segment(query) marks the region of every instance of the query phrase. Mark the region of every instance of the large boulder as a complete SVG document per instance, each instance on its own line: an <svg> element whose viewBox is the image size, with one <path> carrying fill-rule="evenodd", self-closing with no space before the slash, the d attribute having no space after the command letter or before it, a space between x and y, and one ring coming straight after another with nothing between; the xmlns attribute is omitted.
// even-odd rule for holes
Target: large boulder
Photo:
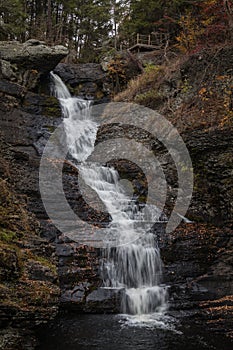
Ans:
<svg viewBox="0 0 233 350"><path fill-rule="evenodd" d="M37 70L42 73L46 73L53 69L62 59L68 55L68 49L62 45L58 45L50 47L45 44L45 42L32 39L22 44L16 41L12 41L0 42L0 57L4 60L17 65L19 67L24 67L24 68Z"/></svg>
<svg viewBox="0 0 233 350"><path fill-rule="evenodd" d="M22 43L15 41L4 41L0 42L0 78L16 82L30 89L34 89L40 80L41 76L45 76L47 74L68 54L68 49L65 47L60 45L49 47L44 42L33 39L31 39L22 44Z"/></svg>
<svg viewBox="0 0 233 350"><path fill-rule="evenodd" d="M81 83L90 82L98 82L102 81L105 77L105 73L102 69L100 64L91 63L81 64L73 64L59 63L55 69L54 72L60 76L63 80L63 81L71 86L75 86Z"/></svg>

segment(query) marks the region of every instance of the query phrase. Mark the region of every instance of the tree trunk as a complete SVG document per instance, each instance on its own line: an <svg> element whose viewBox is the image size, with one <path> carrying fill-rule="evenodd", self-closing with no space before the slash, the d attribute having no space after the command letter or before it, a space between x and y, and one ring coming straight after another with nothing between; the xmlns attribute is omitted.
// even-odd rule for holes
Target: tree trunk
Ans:
<svg viewBox="0 0 233 350"><path fill-rule="evenodd" d="M51 0L48 0L47 11L47 23L46 38L48 43L52 43L52 13Z"/></svg>
<svg viewBox="0 0 233 350"><path fill-rule="evenodd" d="M233 5L232 1L228 0L224 0L224 6L228 19L229 30L230 36L231 41L233 41Z"/></svg>

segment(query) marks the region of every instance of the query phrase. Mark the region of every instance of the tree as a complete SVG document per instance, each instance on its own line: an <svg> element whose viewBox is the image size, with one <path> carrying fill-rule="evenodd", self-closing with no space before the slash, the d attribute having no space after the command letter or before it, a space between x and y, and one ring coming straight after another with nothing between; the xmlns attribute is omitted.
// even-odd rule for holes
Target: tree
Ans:
<svg viewBox="0 0 233 350"><path fill-rule="evenodd" d="M233 2L228 0L224 0L223 3L225 11L227 15L227 17L229 29L230 36L232 41L233 41Z"/></svg>
<svg viewBox="0 0 233 350"><path fill-rule="evenodd" d="M147 35L153 32L162 32L169 36L169 44L178 43L183 50L190 51L201 43L213 44L228 38L233 39L233 0L175 0L171 1L163 0L0 0L0 40L15 40L24 41L30 38L34 38L46 41L50 44L64 44L69 47L73 58L83 61L97 61L105 43L112 47L119 48L120 42L128 42L131 35L138 33Z"/></svg>
<svg viewBox="0 0 233 350"><path fill-rule="evenodd" d="M175 39L177 35L179 30L179 26L178 22L182 14L184 14L186 10L191 8L195 2L190 0L175 0L169 2L165 0L131 0L128 13L123 22L120 28L121 37L125 38L137 33L144 34L149 34L152 32L164 32L168 33L171 40Z"/></svg>
<svg viewBox="0 0 233 350"><path fill-rule="evenodd" d="M180 28L179 33L176 38L178 42L178 47L183 51L190 51L208 45L223 43L233 38L233 8L232 1L222 0L207 0L203 1L196 1L188 11L186 10L185 14L181 16L178 22Z"/></svg>
<svg viewBox="0 0 233 350"><path fill-rule="evenodd" d="M21 38L23 37L26 29L25 26L24 21L26 17L26 15L23 10L24 10L23 6L22 1L18 0L0 0L0 40L10 40L14 39Z"/></svg>

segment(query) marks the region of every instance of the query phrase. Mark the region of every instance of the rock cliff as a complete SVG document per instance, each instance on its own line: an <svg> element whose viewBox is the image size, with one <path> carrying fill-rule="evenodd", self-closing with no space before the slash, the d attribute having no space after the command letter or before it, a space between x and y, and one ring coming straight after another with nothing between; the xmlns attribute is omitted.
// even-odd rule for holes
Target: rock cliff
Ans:
<svg viewBox="0 0 233 350"><path fill-rule="evenodd" d="M189 151L194 171L194 190L190 207L186 215L194 222L181 224L172 234L161 236L159 240L162 258L164 262L164 279L169 286L170 302L171 310L186 310L192 318L192 322L200 325L204 325L208 331L223 332L232 339L232 282L233 278L232 271L233 207L232 196L233 181L232 174L233 170L232 109L232 45L216 48L204 49L197 53L180 57L175 59L169 58L169 62L159 61L155 52L153 64L146 67L143 74L129 83L127 89L115 97L115 101L135 102L151 108L157 110L177 127ZM167 210L173 207L176 194L177 180L175 168L165 161L162 152L155 150L171 190L167 199ZM149 137L145 135L143 139L146 144L151 142ZM121 135L125 134L120 130Z"/></svg>
<svg viewBox="0 0 233 350"><path fill-rule="evenodd" d="M55 247L42 237L44 231L33 211L32 203L37 186L33 171L39 167L39 156L45 138L55 123L50 118L56 108L60 112L57 101L49 97L41 97L29 91L38 88L41 78L47 74L67 53L66 48L62 47L49 48L43 43L31 40L22 45L16 42L0 42L1 59L0 63L0 111L1 115L0 152L0 210L1 214L0 225L0 248L1 252L0 265L0 275L1 279L0 290L1 297L0 314L0 349L33 349L36 343L32 330L37 325L47 321L54 317L58 310L58 303L60 292L57 270L57 258L55 252ZM37 116L45 110L47 116L38 124ZM42 124L47 126L43 132Z"/></svg>

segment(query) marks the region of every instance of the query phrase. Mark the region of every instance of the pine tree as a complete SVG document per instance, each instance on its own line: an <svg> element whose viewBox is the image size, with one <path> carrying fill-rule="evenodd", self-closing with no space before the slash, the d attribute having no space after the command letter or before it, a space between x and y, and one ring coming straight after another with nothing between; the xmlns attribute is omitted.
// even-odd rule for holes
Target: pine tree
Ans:
<svg viewBox="0 0 233 350"><path fill-rule="evenodd" d="M22 1L18 0L0 0L0 40L11 40L19 38L23 38L26 29L25 24L26 13L24 13L24 9Z"/></svg>

